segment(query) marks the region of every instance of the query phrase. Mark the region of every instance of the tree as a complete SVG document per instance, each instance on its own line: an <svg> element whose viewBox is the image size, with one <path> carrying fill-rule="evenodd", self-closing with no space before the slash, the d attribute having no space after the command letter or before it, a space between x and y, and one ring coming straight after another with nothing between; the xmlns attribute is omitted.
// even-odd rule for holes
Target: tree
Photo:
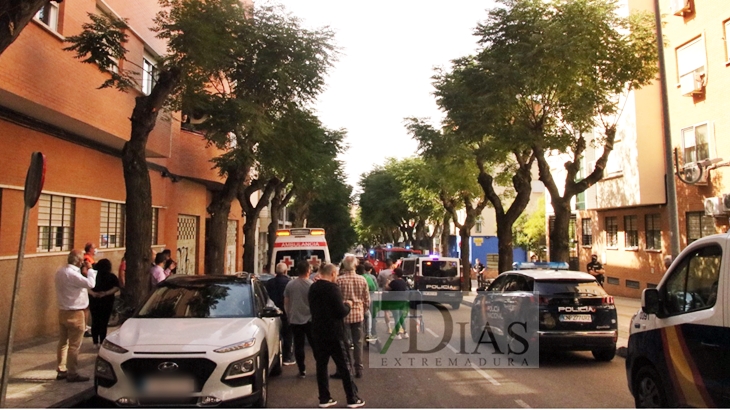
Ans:
<svg viewBox="0 0 730 410"><path fill-rule="evenodd" d="M523 214L519 217L514 225L514 244L536 254L541 261L545 257L544 250L546 242L545 198L540 198L536 210L529 214Z"/></svg>
<svg viewBox="0 0 730 410"><path fill-rule="evenodd" d="M404 189L403 185L393 172L392 168L380 166L365 174L362 175L359 184L362 190L359 199L359 205L362 224L370 230L376 233L382 242L398 242L402 235L408 241L412 235L412 228L409 223L413 216L408 206L401 198L401 193ZM395 161L389 158L386 162Z"/></svg>
<svg viewBox="0 0 730 410"><path fill-rule="evenodd" d="M351 249L357 240L357 235L354 228L350 211L353 204L352 187L344 182L344 175L340 168L331 178L327 178L322 192L323 194L313 201L310 210L309 226L325 228L325 233L332 261L339 261L347 251Z"/></svg>
<svg viewBox="0 0 730 410"><path fill-rule="evenodd" d="M0 3L0 54L15 41L21 32L33 18L50 0L7 0Z"/></svg>
<svg viewBox="0 0 730 410"><path fill-rule="evenodd" d="M500 6L489 11L487 20L477 27L476 33L483 48L476 57L475 63L485 76L495 79L489 83L501 85L493 89L479 86L479 101L493 107L498 104L513 116L509 120L523 131L517 139L514 134L508 137L521 147L526 144L533 150L538 166L540 179L548 190L555 215L555 228L550 234L550 260L567 261L569 255L568 232L571 198L600 180L614 142L616 125L626 93L638 89L654 80L657 72L657 51L653 17L646 13L632 13L629 18L619 17L615 0L499 0ZM567 172L563 192L553 178L546 156L554 152L567 153L573 158L563 165ZM593 170L588 170L584 178L578 177L584 152L590 142L604 149Z"/></svg>
<svg viewBox="0 0 730 410"><path fill-rule="evenodd" d="M148 136L155 126L158 114L163 109L175 109L180 106L180 97L194 89L200 89L230 61L229 51L235 49L237 38L231 33L238 33L245 18L245 11L238 0L159 0L164 9L154 18L156 36L167 41L168 55L161 59L157 68L158 75L150 94L136 97L135 106L131 115L131 136L122 148L122 161L126 188L127 284L134 305L139 305L149 290L148 270L151 263L150 258L152 227L151 187L145 152ZM110 79L100 87L115 87L123 92L138 86L131 70L112 70L116 65L112 57L122 60L126 52L124 45L127 39L124 22L109 17L90 14L91 22L83 25L83 33L66 39L72 44L66 49L74 52L83 63L95 64L101 71L110 75Z"/></svg>

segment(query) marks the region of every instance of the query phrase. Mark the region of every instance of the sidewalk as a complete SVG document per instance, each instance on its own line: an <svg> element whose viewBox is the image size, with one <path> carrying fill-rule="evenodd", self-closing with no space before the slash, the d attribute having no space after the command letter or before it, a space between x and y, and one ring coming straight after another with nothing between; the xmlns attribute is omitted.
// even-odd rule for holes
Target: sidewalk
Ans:
<svg viewBox="0 0 730 410"><path fill-rule="evenodd" d="M19 344L14 344L10 367L9 380L6 396L6 408L48 408L69 406L93 396L93 373L97 352L94 348L90 338L84 338L79 357L79 373L92 379L88 382L78 383L69 383L64 380L56 381L56 347L58 342L57 338L46 337ZM3 345L0 356L5 352Z"/></svg>

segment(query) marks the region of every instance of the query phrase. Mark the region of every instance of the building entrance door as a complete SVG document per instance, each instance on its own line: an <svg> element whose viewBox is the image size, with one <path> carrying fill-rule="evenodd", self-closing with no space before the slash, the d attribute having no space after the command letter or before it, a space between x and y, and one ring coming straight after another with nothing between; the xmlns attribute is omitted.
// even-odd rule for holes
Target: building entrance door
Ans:
<svg viewBox="0 0 730 410"><path fill-rule="evenodd" d="M196 274L196 249L198 233L198 216L178 215L178 227L176 261L177 259L177 273L180 274L192 275Z"/></svg>
<svg viewBox="0 0 730 410"><path fill-rule="evenodd" d="M227 228L226 250L225 271L226 274L232 274L236 272L237 250L238 222L234 220L229 220Z"/></svg>

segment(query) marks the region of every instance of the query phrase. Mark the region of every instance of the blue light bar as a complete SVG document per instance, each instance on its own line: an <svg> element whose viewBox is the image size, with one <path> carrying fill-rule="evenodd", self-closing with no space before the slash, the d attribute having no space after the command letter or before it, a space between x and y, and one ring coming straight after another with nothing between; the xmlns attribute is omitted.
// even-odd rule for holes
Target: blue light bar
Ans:
<svg viewBox="0 0 730 410"><path fill-rule="evenodd" d="M375 253L375 251L376 250L373 249L369 250L369 254L372 255L376 254Z"/></svg>
<svg viewBox="0 0 730 410"><path fill-rule="evenodd" d="M570 268L567 262L516 262L512 264L514 270L538 269L547 270L566 270Z"/></svg>

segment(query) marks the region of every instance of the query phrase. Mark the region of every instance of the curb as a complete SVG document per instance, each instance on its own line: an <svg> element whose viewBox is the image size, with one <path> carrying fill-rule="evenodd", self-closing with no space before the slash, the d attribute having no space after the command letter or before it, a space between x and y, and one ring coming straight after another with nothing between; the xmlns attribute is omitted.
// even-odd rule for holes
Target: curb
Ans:
<svg viewBox="0 0 730 410"><path fill-rule="evenodd" d="M89 388L70 397L66 398L51 405L47 408L67 408L72 407L82 402L90 399L95 396L95 392L94 387L89 387Z"/></svg>

